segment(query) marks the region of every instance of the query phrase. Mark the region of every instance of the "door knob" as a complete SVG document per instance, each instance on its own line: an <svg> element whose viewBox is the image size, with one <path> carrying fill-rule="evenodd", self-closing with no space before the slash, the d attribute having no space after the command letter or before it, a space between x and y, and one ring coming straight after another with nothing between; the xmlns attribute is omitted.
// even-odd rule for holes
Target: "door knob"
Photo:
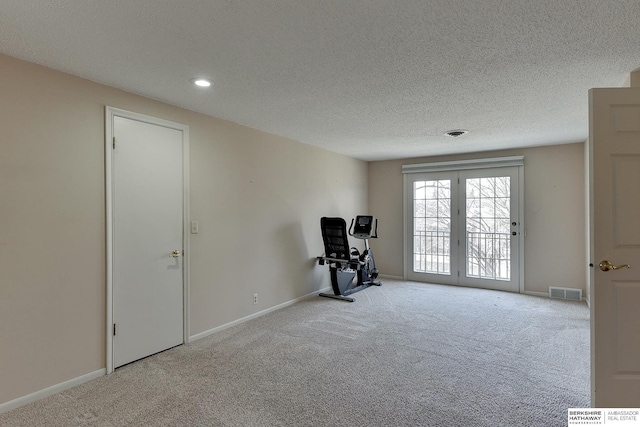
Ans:
<svg viewBox="0 0 640 427"><path fill-rule="evenodd" d="M611 264L608 260L604 260L600 262L599 266L602 271L606 272L612 270L616 270L626 268L630 268L629 264L615 265Z"/></svg>
<svg viewBox="0 0 640 427"><path fill-rule="evenodd" d="M174 250L171 254L170 256L175 258L180 256L181 252L180 250Z"/></svg>

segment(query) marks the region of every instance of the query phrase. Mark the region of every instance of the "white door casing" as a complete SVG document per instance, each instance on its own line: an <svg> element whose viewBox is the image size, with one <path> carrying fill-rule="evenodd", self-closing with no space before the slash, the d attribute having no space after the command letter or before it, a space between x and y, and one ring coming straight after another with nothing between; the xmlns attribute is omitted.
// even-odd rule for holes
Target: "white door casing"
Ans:
<svg viewBox="0 0 640 427"><path fill-rule="evenodd" d="M188 215L188 127L183 125L113 108L106 108L107 207L107 372L111 372L117 367L185 342L188 336L188 235L186 227Z"/></svg>
<svg viewBox="0 0 640 427"><path fill-rule="evenodd" d="M590 295L591 319L591 377L592 407L640 408L640 88L612 88L608 89L592 89L589 93L590 126L589 139L590 261L592 265ZM621 267L604 272L600 267L602 260Z"/></svg>

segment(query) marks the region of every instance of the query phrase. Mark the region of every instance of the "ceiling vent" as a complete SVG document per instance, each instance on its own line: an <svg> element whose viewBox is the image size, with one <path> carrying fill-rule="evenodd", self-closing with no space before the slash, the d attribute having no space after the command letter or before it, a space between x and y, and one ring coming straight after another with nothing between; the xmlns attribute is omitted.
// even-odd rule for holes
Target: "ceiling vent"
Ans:
<svg viewBox="0 0 640 427"><path fill-rule="evenodd" d="M455 138L463 135L468 133L470 131L466 130L459 129L457 130L451 130L446 132L445 135L449 137Z"/></svg>

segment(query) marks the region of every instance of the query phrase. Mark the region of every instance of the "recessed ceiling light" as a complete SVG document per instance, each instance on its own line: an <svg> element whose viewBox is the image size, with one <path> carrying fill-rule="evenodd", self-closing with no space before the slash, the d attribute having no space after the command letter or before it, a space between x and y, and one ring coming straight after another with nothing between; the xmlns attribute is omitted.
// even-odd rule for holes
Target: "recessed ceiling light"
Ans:
<svg viewBox="0 0 640 427"><path fill-rule="evenodd" d="M461 136L468 133L469 132L468 130L458 129L459 130L455 130L447 131L445 134L446 136L453 137L453 138Z"/></svg>
<svg viewBox="0 0 640 427"><path fill-rule="evenodd" d="M210 80L202 78L194 78L190 80L190 81L197 86L202 87L204 88L209 87L213 84L212 83Z"/></svg>

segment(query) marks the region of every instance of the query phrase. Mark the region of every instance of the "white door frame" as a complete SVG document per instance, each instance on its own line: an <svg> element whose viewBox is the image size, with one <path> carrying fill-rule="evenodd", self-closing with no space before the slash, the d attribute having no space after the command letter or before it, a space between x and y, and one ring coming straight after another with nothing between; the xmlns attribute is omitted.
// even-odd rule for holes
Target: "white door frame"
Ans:
<svg viewBox="0 0 640 427"><path fill-rule="evenodd" d="M518 190L519 194L518 209L518 219L520 236L518 250L519 273L517 278L518 282L519 293L525 293L524 272L525 268L524 259L524 242L526 235L526 231L524 211L524 156L510 156L508 157L484 158L478 159L412 164L402 165L403 181L403 249L404 279L408 280L409 271L411 267L409 249L412 244L408 238L410 223L409 219L411 215L408 209L409 185L411 181L410 174L468 170L477 169L484 169L504 167L518 167Z"/></svg>
<svg viewBox="0 0 640 427"><path fill-rule="evenodd" d="M106 225L106 296L107 300L106 313L106 370L108 375L114 371L113 352L113 220L113 164L112 160L113 148L114 117L121 117L178 130L182 132L183 138L183 266L183 343L189 343L189 323L190 255L188 219L190 218L189 213L189 127L185 125L117 108L106 106L105 111L105 161Z"/></svg>

